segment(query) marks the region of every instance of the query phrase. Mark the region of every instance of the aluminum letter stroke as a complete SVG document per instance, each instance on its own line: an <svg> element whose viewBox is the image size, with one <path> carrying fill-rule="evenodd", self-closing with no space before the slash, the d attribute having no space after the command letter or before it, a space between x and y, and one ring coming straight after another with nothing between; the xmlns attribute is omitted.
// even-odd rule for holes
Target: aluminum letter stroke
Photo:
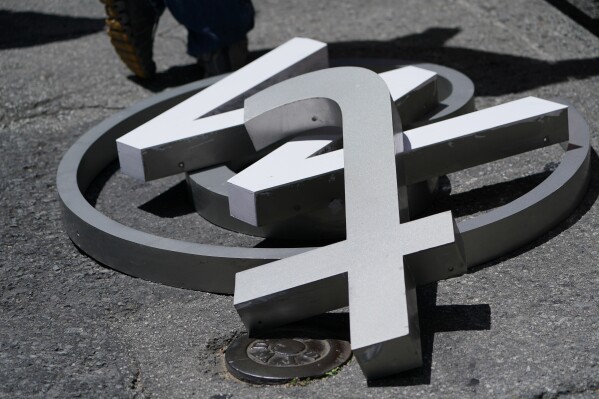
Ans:
<svg viewBox="0 0 599 399"><path fill-rule="evenodd" d="M455 235L455 225L449 211L408 223L406 189L397 185L395 153L402 150L401 124L384 81L374 73L360 68L336 68L311 73L278 84L246 100L245 115L249 134L257 151L302 129L316 118L342 127L344 140L347 240L236 274L234 303L241 317L250 331L263 327L283 324L345 306L349 302L352 348L365 375L370 379L416 367L422 363L414 282L404 264L404 255L440 246L452 247L455 258L446 260L461 262ZM271 122L273 129L253 129L254 121L258 127ZM284 125L285 130L275 128Z"/></svg>
<svg viewBox="0 0 599 399"><path fill-rule="evenodd" d="M235 128L235 112L226 112L207 122L200 118L236 108L246 96L279 81L307 72L328 67L327 45L321 42L304 38L294 38L258 59L125 135L117 140L120 165L123 172L141 180L150 180L231 160L251 150L251 144L243 132ZM175 159L164 159L165 146L175 154ZM220 134L201 134L218 129ZM198 149L203 152L198 156Z"/></svg>

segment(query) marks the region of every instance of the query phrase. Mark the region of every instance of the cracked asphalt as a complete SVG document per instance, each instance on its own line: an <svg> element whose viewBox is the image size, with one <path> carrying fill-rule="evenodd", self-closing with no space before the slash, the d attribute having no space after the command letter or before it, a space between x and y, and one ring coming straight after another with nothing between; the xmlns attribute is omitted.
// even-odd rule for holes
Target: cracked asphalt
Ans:
<svg viewBox="0 0 599 399"><path fill-rule="evenodd" d="M151 83L135 80L117 58L103 30L103 10L98 0L3 0L0 6L0 304L0 398L137 397L259 398L366 397L599 398L599 159L593 150L591 185L580 206L564 222L526 246L458 278L419 288L418 298L426 365L420 369L367 384L353 359L334 376L299 385L253 386L234 380L223 368L223 352L229 342L244 331L229 296L188 291L139 280L107 268L78 251L65 234L56 193L55 174L62 155L87 129L117 111L169 88L201 78L201 71L185 52L185 31L168 15L163 16L157 34L154 54L160 73ZM542 0L367 1L306 1L254 0L258 11L256 27L248 37L255 55L297 35L329 42L332 57L396 58L439 63L465 72L476 84L476 107L483 108L526 96L565 97L584 115L592 130L592 146L599 149L599 39ZM122 223L171 237L225 245L256 245L258 241L211 226L192 212L180 186L182 175L144 185L121 175L114 167L91 196L98 208ZM451 194L444 202L462 219L506 202L538 184L558 164L561 152L551 147L450 175Z"/></svg>

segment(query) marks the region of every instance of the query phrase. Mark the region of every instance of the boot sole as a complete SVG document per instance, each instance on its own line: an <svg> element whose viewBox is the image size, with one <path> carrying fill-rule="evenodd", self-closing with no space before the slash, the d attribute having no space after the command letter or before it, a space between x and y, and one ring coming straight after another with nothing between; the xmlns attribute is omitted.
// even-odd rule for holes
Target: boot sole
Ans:
<svg viewBox="0 0 599 399"><path fill-rule="evenodd" d="M122 62L137 76L145 79L154 76L156 70L156 66L152 59L152 32L147 36L151 39L143 41L139 39L139 32L137 36L132 28L124 0L99 0L104 4L107 16L105 22L107 33L111 40L111 43ZM149 26L149 29L154 29L154 26Z"/></svg>

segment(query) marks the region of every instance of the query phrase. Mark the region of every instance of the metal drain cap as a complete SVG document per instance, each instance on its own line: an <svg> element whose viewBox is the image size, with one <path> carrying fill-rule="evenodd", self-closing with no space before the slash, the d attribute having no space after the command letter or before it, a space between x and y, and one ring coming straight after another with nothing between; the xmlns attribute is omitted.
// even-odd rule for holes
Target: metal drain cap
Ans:
<svg viewBox="0 0 599 399"><path fill-rule="evenodd" d="M315 338L313 333L299 330L277 330L268 338L251 338L246 335L239 337L230 344L225 353L225 360L228 371L237 378L248 382L262 384L278 384L288 382L296 378L300 379L322 377L328 372L346 363L351 356L351 346L347 340L324 338Z"/></svg>

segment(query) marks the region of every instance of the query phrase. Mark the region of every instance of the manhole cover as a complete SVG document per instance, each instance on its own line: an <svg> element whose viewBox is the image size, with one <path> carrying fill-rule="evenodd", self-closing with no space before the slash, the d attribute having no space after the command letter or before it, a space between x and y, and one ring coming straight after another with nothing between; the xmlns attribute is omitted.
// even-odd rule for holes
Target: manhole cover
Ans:
<svg viewBox="0 0 599 399"><path fill-rule="evenodd" d="M226 350L225 359L228 371L237 378L251 383L270 384L285 383L295 379L315 378L322 376L347 362L351 356L351 347L349 342L343 339L327 338L334 335L324 330L311 326L307 328L296 327L290 328L283 328L264 333L256 337L242 336L233 341Z"/></svg>

